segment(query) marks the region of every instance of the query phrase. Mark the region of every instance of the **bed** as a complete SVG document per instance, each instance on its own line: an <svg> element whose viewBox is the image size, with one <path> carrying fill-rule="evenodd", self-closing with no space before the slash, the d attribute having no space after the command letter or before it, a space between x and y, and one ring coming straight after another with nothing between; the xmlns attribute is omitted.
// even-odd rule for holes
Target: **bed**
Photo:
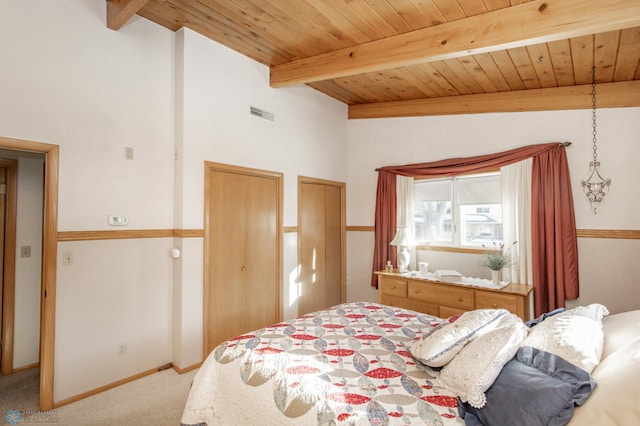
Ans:
<svg viewBox="0 0 640 426"><path fill-rule="evenodd" d="M638 423L640 415L636 402L640 372L640 311L607 316L606 308L598 305L551 313L527 324L505 310L479 310L444 319L404 309L366 302L344 304L238 336L220 345L207 357L194 379L181 420L182 425L437 425L526 424L590 424L609 425ZM527 407L537 407L531 396L531 371L542 372L540 405L552 411L544 421L539 419L539 408L527 413ZM592 337L575 339L577 327L593 329ZM569 335L557 340L557 327L564 328ZM528 382L519 387L524 394L518 395L518 374ZM578 342L573 355L562 346ZM582 368L564 361L574 355ZM554 397L550 408L548 398L555 392L563 397ZM559 409L556 402L566 397Z"/></svg>

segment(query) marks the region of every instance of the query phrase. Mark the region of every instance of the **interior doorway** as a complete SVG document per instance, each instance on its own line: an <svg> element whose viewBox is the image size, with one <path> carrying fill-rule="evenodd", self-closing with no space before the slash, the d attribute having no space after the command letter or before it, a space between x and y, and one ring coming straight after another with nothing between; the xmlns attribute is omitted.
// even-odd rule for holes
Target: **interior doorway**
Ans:
<svg viewBox="0 0 640 426"><path fill-rule="evenodd" d="M17 178L18 160L0 158L0 301L0 374L5 376L13 373L13 355L15 300L16 222L17 212Z"/></svg>
<svg viewBox="0 0 640 426"><path fill-rule="evenodd" d="M46 411L53 409L54 349L56 278L57 256L57 214L59 146L37 142L0 137L0 149L5 149L13 151L44 154L43 212L42 231L42 243L40 325L40 409Z"/></svg>

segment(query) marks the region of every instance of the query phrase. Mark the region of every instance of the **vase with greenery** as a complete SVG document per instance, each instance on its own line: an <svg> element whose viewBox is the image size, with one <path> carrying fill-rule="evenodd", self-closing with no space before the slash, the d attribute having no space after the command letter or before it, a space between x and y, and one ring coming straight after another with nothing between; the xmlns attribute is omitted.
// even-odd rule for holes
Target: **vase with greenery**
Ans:
<svg viewBox="0 0 640 426"><path fill-rule="evenodd" d="M506 267L512 265L511 254L511 249L518 241L514 241L506 250L503 243L496 244L495 241L490 248L484 245L482 246L485 250L481 259L481 264L489 268L492 272L492 280L495 284L499 284L500 278L500 271Z"/></svg>

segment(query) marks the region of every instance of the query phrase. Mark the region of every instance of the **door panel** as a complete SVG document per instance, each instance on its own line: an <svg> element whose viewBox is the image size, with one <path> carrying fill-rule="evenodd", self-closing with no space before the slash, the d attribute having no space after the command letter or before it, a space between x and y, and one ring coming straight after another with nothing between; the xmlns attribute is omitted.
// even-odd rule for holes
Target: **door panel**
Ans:
<svg viewBox="0 0 640 426"><path fill-rule="evenodd" d="M325 292L325 302L326 306L333 306L341 303L342 299L341 272L342 249L341 240L342 222L341 217L341 192L340 188L333 186L325 186Z"/></svg>
<svg viewBox="0 0 640 426"><path fill-rule="evenodd" d="M249 177L250 184L248 185L246 214L247 218L247 241L245 265L246 283L246 303L251 312L246 318L247 330L253 330L277 322L274 308L277 304L275 286L280 284L270 280L271 276L274 281L277 274L277 259L278 241L276 216L277 206L277 182L273 179L269 179L257 177Z"/></svg>
<svg viewBox="0 0 640 426"><path fill-rule="evenodd" d="M211 165L206 174L205 227L206 243L204 307L204 355L208 353L220 343L230 338L280 321L281 249L281 195L282 175L269 172L262 174L258 171L213 163L207 163Z"/></svg>
<svg viewBox="0 0 640 426"><path fill-rule="evenodd" d="M325 307L324 269L325 261L324 232L325 221L324 200L324 186L304 183L301 187L299 204L300 202L299 231L301 240L300 253L300 297L298 307L299 315L319 310Z"/></svg>
<svg viewBox="0 0 640 426"><path fill-rule="evenodd" d="M344 221L344 183L315 180L310 178L304 178L299 183L299 252L300 274L300 293L298 305L298 314L302 315L336 305L344 301L344 264L345 260L344 253L345 226Z"/></svg>
<svg viewBox="0 0 640 426"><path fill-rule="evenodd" d="M4 296L4 266L5 226L5 219L6 197L5 193L0 193L0 342L4 343L0 345L0 365L4 366L9 363L3 363L2 360L5 356L4 350L8 352L13 350L12 342L4 342L5 332L5 323L3 314ZM7 171L6 167L0 167L0 186L6 185L6 177ZM13 366L11 365L7 368L0 368L1 373L5 375L9 374ZM12 363L12 356L10 355L7 359Z"/></svg>
<svg viewBox="0 0 640 426"><path fill-rule="evenodd" d="M224 340L247 331L244 327L244 313L240 307L244 305L245 289L244 274L240 273L243 264L245 264L246 232L245 200L244 189L247 183L241 175L226 172L214 171L211 176L210 182L211 194L211 202L209 206L210 236L209 241L211 246L209 262L211 266L208 279L210 284L208 298L205 302L209 305L208 316L208 340L212 348ZM224 327L218 326L222 321L228 325Z"/></svg>

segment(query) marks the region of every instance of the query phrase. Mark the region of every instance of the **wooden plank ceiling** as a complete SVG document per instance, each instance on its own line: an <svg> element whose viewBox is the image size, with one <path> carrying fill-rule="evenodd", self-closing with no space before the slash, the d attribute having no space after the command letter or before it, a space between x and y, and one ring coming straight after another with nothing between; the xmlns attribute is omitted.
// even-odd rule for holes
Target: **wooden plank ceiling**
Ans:
<svg viewBox="0 0 640 426"><path fill-rule="evenodd" d="M640 0L253 0L107 0L107 26L117 31L136 14L174 31L187 27L271 68L271 87L305 84L348 105L350 118L362 118L513 111L591 108L592 67L596 69L598 107L640 106Z"/></svg>

